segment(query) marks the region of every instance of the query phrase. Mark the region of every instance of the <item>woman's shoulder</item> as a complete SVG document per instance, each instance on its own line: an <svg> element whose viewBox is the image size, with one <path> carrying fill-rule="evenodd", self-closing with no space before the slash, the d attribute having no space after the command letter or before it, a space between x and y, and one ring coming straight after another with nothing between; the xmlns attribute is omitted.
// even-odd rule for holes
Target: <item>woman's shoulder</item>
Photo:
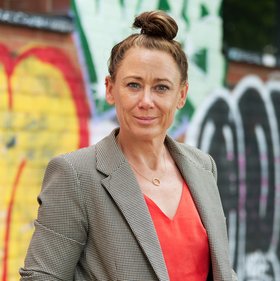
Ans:
<svg viewBox="0 0 280 281"><path fill-rule="evenodd" d="M62 154L58 155L58 157L62 157L66 159L68 159L74 162L79 161L87 160L87 161L93 158L95 153L95 145L92 145L85 147L72 151Z"/></svg>
<svg viewBox="0 0 280 281"><path fill-rule="evenodd" d="M177 145L180 145L182 150L184 151L186 155L194 161L200 161L198 162L205 161L209 162L209 154L194 146L184 143L180 143Z"/></svg>
<svg viewBox="0 0 280 281"><path fill-rule="evenodd" d="M65 168L66 166L70 167L77 172L85 171L88 169L94 170L96 159L95 161L95 145L91 145L91 146L80 148L76 150L61 154L59 154L52 158L49 162L48 166L53 166L58 167L60 166Z"/></svg>
<svg viewBox="0 0 280 281"><path fill-rule="evenodd" d="M181 149L185 153L190 156L191 155L204 159L205 157L205 159L209 157L208 153L205 152L200 149L199 148L192 145L186 143L176 142L177 144Z"/></svg>
<svg viewBox="0 0 280 281"><path fill-rule="evenodd" d="M100 156L100 150L102 152L110 150L113 146L114 134L114 130L113 132L97 142L97 143L81 148L62 154L56 156L49 162L58 162L67 163L73 168L78 171L82 171L86 172L88 170L92 172L96 167L96 161L99 154L99 159L102 158L104 153Z"/></svg>

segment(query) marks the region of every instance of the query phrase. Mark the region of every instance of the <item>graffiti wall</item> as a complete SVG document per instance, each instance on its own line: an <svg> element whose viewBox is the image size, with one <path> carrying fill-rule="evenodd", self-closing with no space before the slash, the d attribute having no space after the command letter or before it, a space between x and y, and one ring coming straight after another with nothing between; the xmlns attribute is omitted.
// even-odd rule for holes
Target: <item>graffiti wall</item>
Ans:
<svg viewBox="0 0 280 281"><path fill-rule="evenodd" d="M40 190L42 178L46 164L54 155L88 145L88 122L89 112L84 87L84 83L79 70L72 63L68 55L61 49L47 45L31 46L27 43L18 49L11 49L4 43L0 41L0 189L0 242L1 260L0 269L2 281L19 279L18 272L19 268L22 264L33 230L33 223L38 207L36 197Z"/></svg>
<svg viewBox="0 0 280 281"><path fill-rule="evenodd" d="M269 81L265 83L255 76L248 76L241 80L232 92L224 89L218 90L211 95L196 112L188 132L188 142L210 153L216 160L219 173L218 182L227 219L232 259L240 280L280 280L280 247L279 243L280 227L280 108L280 81Z"/></svg>

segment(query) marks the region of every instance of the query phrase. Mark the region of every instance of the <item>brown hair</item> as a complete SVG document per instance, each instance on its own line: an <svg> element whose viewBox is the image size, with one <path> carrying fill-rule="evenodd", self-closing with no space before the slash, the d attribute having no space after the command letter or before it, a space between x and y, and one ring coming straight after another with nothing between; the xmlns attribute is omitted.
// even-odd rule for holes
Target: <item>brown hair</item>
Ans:
<svg viewBox="0 0 280 281"><path fill-rule="evenodd" d="M153 11L149 12L145 12L136 17L132 27L137 28L141 28L140 34L132 34L125 39L114 46L111 51L111 55L109 61L109 70L112 80L114 80L116 75L117 70L127 51L133 47L141 47L149 49L153 49L167 52L173 57L179 69L181 76L181 82L183 83L187 81L188 62L185 54L179 42L175 41L174 39L178 31L178 26L174 19L167 14L161 11Z"/></svg>

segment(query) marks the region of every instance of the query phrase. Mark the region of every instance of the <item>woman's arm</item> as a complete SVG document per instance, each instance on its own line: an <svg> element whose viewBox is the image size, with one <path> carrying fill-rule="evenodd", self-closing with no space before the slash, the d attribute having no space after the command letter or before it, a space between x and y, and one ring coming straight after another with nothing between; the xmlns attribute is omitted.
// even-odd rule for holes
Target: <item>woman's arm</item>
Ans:
<svg viewBox="0 0 280 281"><path fill-rule="evenodd" d="M87 217L84 202L80 188L80 183L78 174L71 164L66 161L63 157L57 157L50 162L46 170L41 193L38 198L39 207L37 220L35 222L35 230L26 256L24 268L20 269L21 280L73 280L75 269L87 237Z"/></svg>

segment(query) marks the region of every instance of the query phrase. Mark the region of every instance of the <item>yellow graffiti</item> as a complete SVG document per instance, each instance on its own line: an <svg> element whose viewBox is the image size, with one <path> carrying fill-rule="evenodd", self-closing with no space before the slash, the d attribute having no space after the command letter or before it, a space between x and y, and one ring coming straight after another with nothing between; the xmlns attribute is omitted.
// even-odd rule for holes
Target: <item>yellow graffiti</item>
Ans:
<svg viewBox="0 0 280 281"><path fill-rule="evenodd" d="M79 127L75 103L72 97L70 88L61 71L56 66L42 61L33 55L22 60L14 67L11 77L9 77L0 62L0 193L0 238L1 262L5 257L5 242L7 231L7 218L13 190L16 184L16 191L12 205L7 257L7 281L19 280L18 269L22 266L29 242L33 232L33 223L38 207L36 198L39 193L44 171L47 163L54 155L78 148L79 139ZM12 107L9 106L9 95L8 84L9 78L11 87ZM2 262L0 266L1 279L3 275L4 267ZM24 167L20 166L25 161ZM21 167L20 176L19 171Z"/></svg>

